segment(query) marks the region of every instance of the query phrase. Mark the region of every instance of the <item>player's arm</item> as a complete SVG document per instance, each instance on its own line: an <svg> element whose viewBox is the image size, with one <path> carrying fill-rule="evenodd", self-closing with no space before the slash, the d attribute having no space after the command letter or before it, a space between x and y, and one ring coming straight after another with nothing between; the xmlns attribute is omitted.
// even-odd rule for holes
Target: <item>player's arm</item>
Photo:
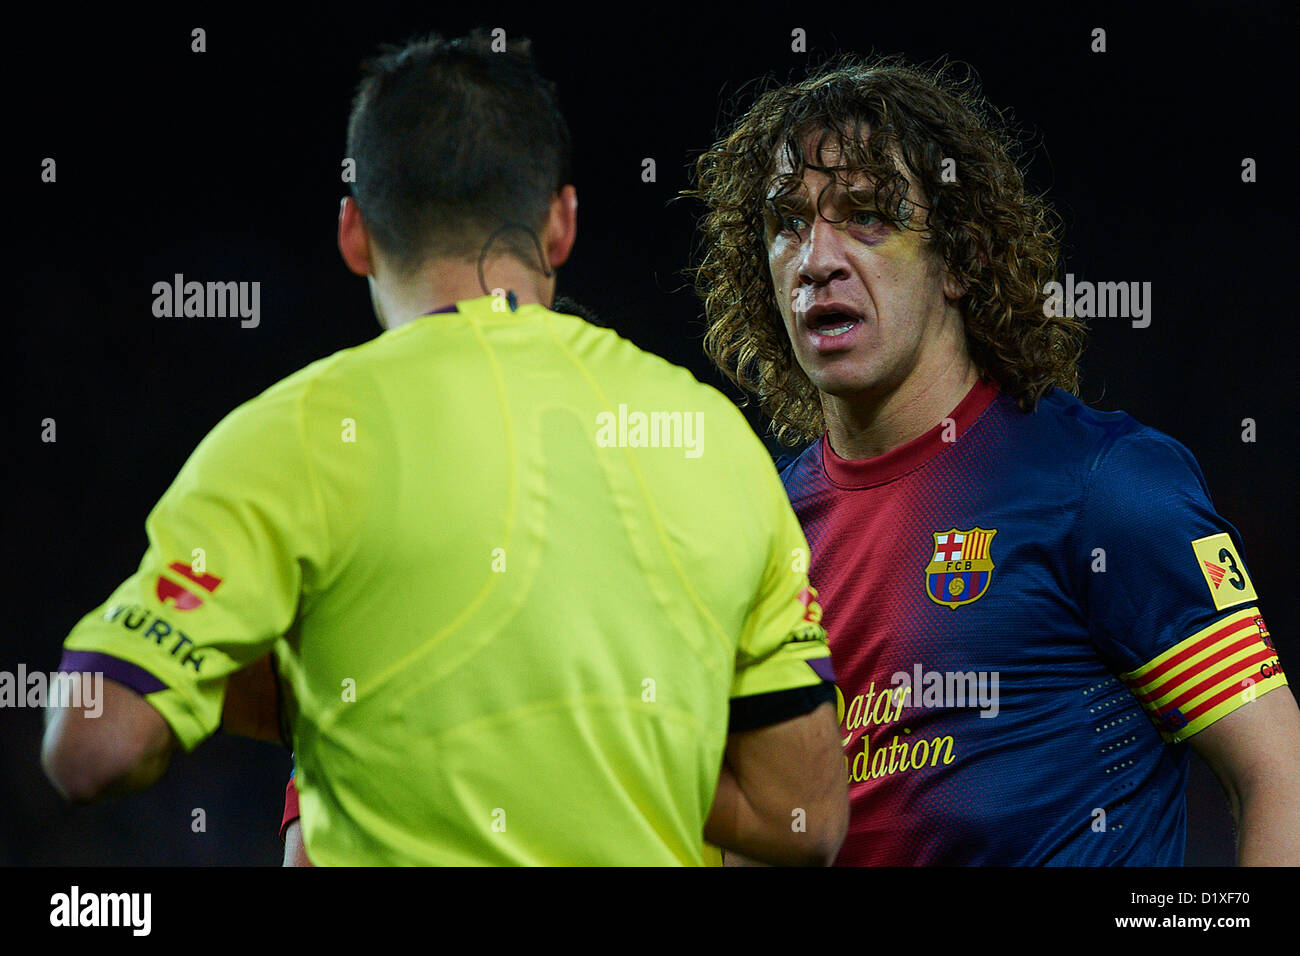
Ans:
<svg viewBox="0 0 1300 956"><path fill-rule="evenodd" d="M1228 714L1187 740L1191 747L1210 765L1224 787L1238 831L1238 861L1240 865L1300 866L1300 741L1300 711L1289 687L1279 687Z"/></svg>
<svg viewBox="0 0 1300 956"><path fill-rule="evenodd" d="M825 702L809 713L753 730L729 735L715 802L705 825L705 837L713 844L758 861L780 865L829 865L835 858L846 834L848 819L847 787L833 704Z"/></svg>
<svg viewBox="0 0 1300 956"><path fill-rule="evenodd" d="M177 745L174 733L159 713L137 692L111 679L104 679L102 700L92 709L86 702L79 706L49 706L46 710L46 726L42 749L42 765L49 779L64 798L77 803L90 802L111 794L133 792L150 786L162 775Z"/></svg>
<svg viewBox="0 0 1300 956"><path fill-rule="evenodd" d="M1085 515L1082 557L1095 545L1112 555L1110 571L1090 574L1082 569L1093 635L1104 656L1121 665L1117 668L1167 744L1188 744L1209 763L1225 788L1239 832L1239 863L1300 863L1300 837L1294 822L1300 818L1300 716L1260 609L1236 532L1213 509L1204 480L1189 451L1169 438L1149 431L1120 438L1095 470Z"/></svg>

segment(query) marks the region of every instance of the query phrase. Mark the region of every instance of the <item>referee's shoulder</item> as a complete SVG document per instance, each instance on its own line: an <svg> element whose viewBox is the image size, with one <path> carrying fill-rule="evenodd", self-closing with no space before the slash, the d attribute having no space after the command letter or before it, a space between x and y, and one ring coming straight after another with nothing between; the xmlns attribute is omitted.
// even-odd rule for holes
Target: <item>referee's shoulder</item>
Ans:
<svg viewBox="0 0 1300 956"><path fill-rule="evenodd" d="M712 386L699 380L690 370L636 344L610 326L597 324L584 317L548 310L548 318L556 326L582 341L582 360L584 364L602 373L628 375L624 383L629 391L639 390L647 400L690 402L693 410L706 411L732 427L739 425L752 434L744 415L728 397ZM649 410L673 410L666 407Z"/></svg>
<svg viewBox="0 0 1300 956"><path fill-rule="evenodd" d="M254 401L261 400L269 402L290 398L300 400L321 383L336 381L341 375L345 375L358 358L358 352L373 344L368 342L323 357L286 376L264 390Z"/></svg>
<svg viewBox="0 0 1300 956"><path fill-rule="evenodd" d="M372 340L318 359L280 379L232 409L219 426L227 429L239 426L257 428L266 423L284 418L299 419L302 414L303 405L326 396L331 402L344 401L356 390L348 382L355 378L356 362L364 357L365 352L376 340Z"/></svg>

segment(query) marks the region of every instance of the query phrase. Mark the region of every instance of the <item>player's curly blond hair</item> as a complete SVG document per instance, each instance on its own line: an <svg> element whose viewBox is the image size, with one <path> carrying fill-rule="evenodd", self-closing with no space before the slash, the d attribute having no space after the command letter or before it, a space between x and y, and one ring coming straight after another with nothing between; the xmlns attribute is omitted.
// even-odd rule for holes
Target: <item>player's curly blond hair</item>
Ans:
<svg viewBox="0 0 1300 956"><path fill-rule="evenodd" d="M820 156L804 156L803 141L820 133L818 152L839 151L838 175L864 174L876 187L877 206L883 218L906 226L900 204L909 184L891 157L901 157L925 199L932 247L967 294L960 300L969 351L979 370L1028 411L1053 385L1075 394L1086 329L1076 318L1044 316L1045 285L1058 275L1059 219L1044 199L1028 194L1015 155L1019 147L1002 116L987 103L971 78L953 79L948 68L916 68L890 57L870 61L845 56L808 79L763 93L728 133L697 160L695 187L682 194L703 200L707 208L701 222L702 260L693 275L707 317L706 353L738 386L757 397L779 441L792 445L819 437L825 428L818 391L798 365L775 298L765 245L764 216L772 188L778 194L798 187L809 164L819 169ZM794 171L773 181L776 156L785 150Z"/></svg>

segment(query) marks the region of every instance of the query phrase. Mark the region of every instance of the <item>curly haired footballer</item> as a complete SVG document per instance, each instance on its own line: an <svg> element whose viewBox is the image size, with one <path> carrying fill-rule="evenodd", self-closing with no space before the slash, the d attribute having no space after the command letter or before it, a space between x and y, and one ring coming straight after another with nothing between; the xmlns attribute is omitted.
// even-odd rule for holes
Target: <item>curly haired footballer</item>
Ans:
<svg viewBox="0 0 1300 956"><path fill-rule="evenodd" d="M808 79L763 94L728 134L698 159L696 188L684 194L704 200L707 208L701 226L704 255L694 275L708 323L704 349L739 387L755 394L781 442L792 445L819 437L825 429L819 393L796 360L775 299L764 239L765 217L782 196L798 187L806 167L834 173L844 182L860 174L876 184L876 205L882 218L900 227L909 225L908 180L895 162L902 159L928 203L928 233L932 248L966 292L961 304L969 352L978 369L1028 412L1053 385L1075 394L1086 329L1075 318L1044 316L1044 285L1056 278L1059 252L1058 219L1043 199L1027 193L1015 156L1018 147L1003 119L968 78L953 80L946 70L911 67L891 58L868 60L845 56ZM783 149L793 171L776 177L776 158ZM824 152L843 157L834 171L818 164ZM803 154L808 135L819 135L817 156Z"/></svg>

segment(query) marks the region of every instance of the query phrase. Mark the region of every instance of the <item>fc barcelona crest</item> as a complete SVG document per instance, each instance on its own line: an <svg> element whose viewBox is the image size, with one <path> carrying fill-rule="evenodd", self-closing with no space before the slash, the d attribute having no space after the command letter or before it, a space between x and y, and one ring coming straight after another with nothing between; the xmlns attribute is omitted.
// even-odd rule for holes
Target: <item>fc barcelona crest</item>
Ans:
<svg viewBox="0 0 1300 956"><path fill-rule="evenodd" d="M984 595L988 589L995 565L991 558L991 542L998 531L979 528L963 531L954 528L947 531L934 533L935 546L932 559L926 568L926 592L933 602L953 608L972 603Z"/></svg>

